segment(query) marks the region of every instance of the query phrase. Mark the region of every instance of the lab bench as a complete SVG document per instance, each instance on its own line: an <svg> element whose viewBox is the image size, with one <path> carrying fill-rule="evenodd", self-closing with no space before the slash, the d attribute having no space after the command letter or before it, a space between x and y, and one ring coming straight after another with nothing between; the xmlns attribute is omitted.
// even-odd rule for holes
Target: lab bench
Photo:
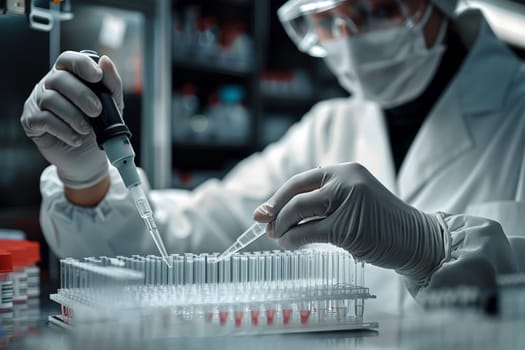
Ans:
<svg viewBox="0 0 525 350"><path fill-rule="evenodd" d="M44 281L41 286L42 292L40 298L27 305L19 305L9 314L0 314L0 348L25 349L52 349L56 350L69 349L193 349L270 349L377 349L382 348L397 349L523 349L525 345L525 318L504 318L492 316L466 309L445 310L407 314L395 317L384 314L370 314L369 317L379 322L378 331L347 331L270 335L195 337L190 334L184 337L149 339L145 335L142 340L126 343L113 329L106 329L90 335L80 344L74 344L75 339L70 330L56 328L48 324L48 317L60 313L58 305L50 301L49 294L56 292L57 284L49 281ZM12 337L7 341L6 332L11 332Z"/></svg>

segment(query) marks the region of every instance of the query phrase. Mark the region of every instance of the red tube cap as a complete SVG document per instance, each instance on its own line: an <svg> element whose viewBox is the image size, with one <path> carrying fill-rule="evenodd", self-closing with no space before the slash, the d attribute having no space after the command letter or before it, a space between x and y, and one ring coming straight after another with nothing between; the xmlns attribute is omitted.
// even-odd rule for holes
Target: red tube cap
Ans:
<svg viewBox="0 0 525 350"><path fill-rule="evenodd" d="M5 250L0 250L0 273L8 273L13 271L12 253L11 255L11 253Z"/></svg>

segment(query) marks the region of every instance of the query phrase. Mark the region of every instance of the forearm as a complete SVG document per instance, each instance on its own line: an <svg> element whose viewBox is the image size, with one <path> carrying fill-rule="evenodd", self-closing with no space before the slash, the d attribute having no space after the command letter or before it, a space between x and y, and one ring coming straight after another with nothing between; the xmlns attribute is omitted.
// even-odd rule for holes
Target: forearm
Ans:
<svg viewBox="0 0 525 350"><path fill-rule="evenodd" d="M107 193L109 189L110 185L110 179L107 175L102 181L91 187L83 189L76 189L64 186L64 193L66 198L73 204L78 206L87 207L93 207L99 204L103 200Z"/></svg>

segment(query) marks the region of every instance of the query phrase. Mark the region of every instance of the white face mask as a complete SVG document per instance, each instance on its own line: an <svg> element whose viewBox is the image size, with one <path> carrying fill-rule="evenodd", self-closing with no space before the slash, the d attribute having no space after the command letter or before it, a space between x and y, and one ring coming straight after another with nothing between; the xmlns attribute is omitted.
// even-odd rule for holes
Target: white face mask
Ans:
<svg viewBox="0 0 525 350"><path fill-rule="evenodd" d="M388 108L403 104L415 98L421 94L434 75L438 67L445 48L442 43L447 27L447 21L443 22L433 47L427 49L423 29L432 12L432 5L429 5L420 23L413 27L401 26L391 29L371 32L356 36L342 37L321 43L327 52L325 59L327 64L337 77L341 85L348 91L356 96L376 102L383 107Z"/></svg>

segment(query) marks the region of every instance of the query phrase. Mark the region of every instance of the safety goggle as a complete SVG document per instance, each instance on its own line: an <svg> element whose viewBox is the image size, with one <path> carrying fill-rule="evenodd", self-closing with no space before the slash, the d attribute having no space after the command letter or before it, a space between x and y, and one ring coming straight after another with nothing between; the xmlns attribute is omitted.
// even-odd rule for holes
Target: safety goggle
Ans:
<svg viewBox="0 0 525 350"><path fill-rule="evenodd" d="M382 30L402 25L410 27L415 25L421 17L429 1L413 0L290 0L279 8L278 13L279 18L289 36L301 51L315 57L323 57L327 54L320 42L330 40L343 36L349 36L360 35L368 32Z"/></svg>

